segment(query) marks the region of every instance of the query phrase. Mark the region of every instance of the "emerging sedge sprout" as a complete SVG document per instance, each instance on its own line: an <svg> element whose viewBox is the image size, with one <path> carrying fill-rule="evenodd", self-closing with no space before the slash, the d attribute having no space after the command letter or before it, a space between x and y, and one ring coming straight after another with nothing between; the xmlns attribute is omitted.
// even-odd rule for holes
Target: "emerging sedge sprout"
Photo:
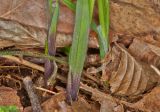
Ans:
<svg viewBox="0 0 160 112"><path fill-rule="evenodd" d="M48 10L49 14L48 21L49 23L48 28L49 28L46 42L45 43L45 54L48 55L55 56L56 50L56 43L55 45L56 39L56 30L58 21L59 13L59 0L56 0L54 7L53 6L53 0L48 0ZM56 77L51 75L55 75L54 73L56 66L56 65L55 61L53 61L46 59L45 64L45 84L47 87L47 82L50 77L50 76L52 77Z"/></svg>
<svg viewBox="0 0 160 112"><path fill-rule="evenodd" d="M89 32L91 21L92 14L89 14L93 12L92 10L93 10L94 0L77 0L76 7L76 13L75 24L73 36L73 40L70 53L69 56L69 71L68 75L67 92L67 100L70 104L73 101L77 100L77 98L79 90L80 81L81 75L83 68L85 59L88 46L88 40Z"/></svg>

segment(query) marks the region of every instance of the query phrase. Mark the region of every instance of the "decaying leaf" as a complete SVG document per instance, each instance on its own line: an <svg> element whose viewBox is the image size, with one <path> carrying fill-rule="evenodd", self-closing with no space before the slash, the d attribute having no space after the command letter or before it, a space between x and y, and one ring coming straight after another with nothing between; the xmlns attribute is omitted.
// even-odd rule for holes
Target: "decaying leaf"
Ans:
<svg viewBox="0 0 160 112"><path fill-rule="evenodd" d="M138 35L138 39L139 39L147 43L158 46L159 48L160 46L160 39L157 33L151 33L147 34L143 36L143 35L139 37Z"/></svg>
<svg viewBox="0 0 160 112"><path fill-rule="evenodd" d="M117 69L113 71L109 81L111 88L111 92L117 95L126 96L132 96L140 94L150 89L155 86L155 85L158 81L159 77L157 73L148 65L139 61L135 60L135 58L130 55L124 48L117 44L116 43L112 50L114 51L116 50L120 52L121 53L120 58L120 62ZM115 58L114 56L113 58Z"/></svg>
<svg viewBox="0 0 160 112"><path fill-rule="evenodd" d="M12 41L15 45L30 45L35 46L39 45L39 46L44 44L44 40L46 36L46 34L45 30L34 27L23 25L15 21L13 21L2 19L0 17L0 39Z"/></svg>
<svg viewBox="0 0 160 112"><path fill-rule="evenodd" d="M63 93L59 93L61 94L58 94L54 96L46 101L41 105L44 112L49 112L47 111L54 112L97 112L93 110L92 109L91 105L89 105L89 104L84 98L80 97L79 96L79 100L75 102L74 102L72 106L69 106L65 101L65 94ZM31 109L31 107L28 107L24 109L24 112L32 112Z"/></svg>
<svg viewBox="0 0 160 112"><path fill-rule="evenodd" d="M141 60L141 61L148 62L146 63L151 64L159 68L160 68L160 47L156 46L157 45L157 41L150 40L149 42L152 42L150 43L144 41L146 40L144 40L135 38L132 43L129 47L129 52L135 57ZM154 41L154 44L151 44L153 43Z"/></svg>
<svg viewBox="0 0 160 112"><path fill-rule="evenodd" d="M9 0L1 0L0 3L0 17L8 20L12 20L17 21L23 24L40 28L47 29L47 23L48 25L47 18L47 14L48 14L46 9L47 5L47 1L45 0ZM63 5L61 5L60 15L59 22L58 32L65 33L72 33L74 24L74 12L73 12Z"/></svg>
<svg viewBox="0 0 160 112"><path fill-rule="evenodd" d="M18 48L23 47L27 47L23 45L26 45L32 47L38 46L39 47L44 46L44 41L47 36L46 33L48 21L47 23L47 13L46 8L47 4L46 0L36 0L38 1L32 0L18 0L20 1L14 0L0 0L0 39L5 40L3 39L8 40L12 42L15 46L18 46ZM68 46L71 44L72 40L72 36L74 24L74 12L61 3L60 6L60 12L57 30L58 34L57 35L56 46L59 47L63 47ZM89 48L90 47L96 48L99 47L96 37L92 38L90 38L89 44ZM5 46L0 45L3 47L2 48L7 46L3 45Z"/></svg>
<svg viewBox="0 0 160 112"><path fill-rule="evenodd" d="M22 111L23 109L22 105L21 104L20 99L17 95L17 91L11 88L7 87L0 87L0 106L9 106L14 105L18 107L18 109Z"/></svg>
<svg viewBox="0 0 160 112"><path fill-rule="evenodd" d="M6 46L4 43L0 45L0 48L12 46L17 46L19 48L18 46L24 47L28 46L33 47L43 47L45 43L45 38L47 37L47 33L45 29L35 27L31 26L24 25L15 21L7 20L0 18L0 39L8 43L10 43ZM56 36L56 47L62 47L69 46L71 44L72 40L72 36L70 34L58 33ZM99 47L98 42L96 38L97 37L92 37L90 38L89 39L89 47L93 48L97 48Z"/></svg>
<svg viewBox="0 0 160 112"><path fill-rule="evenodd" d="M138 34L151 32L155 32L159 34L160 24L159 20L160 16L159 9L157 4L159 4L159 0L133 0L111 0L111 16L110 14L111 20L111 26L114 30L115 31L120 32L124 34Z"/></svg>
<svg viewBox="0 0 160 112"><path fill-rule="evenodd" d="M145 96L144 97L144 98L139 101L138 102L134 104L134 107L144 108L144 110L148 110L148 112L160 112L160 101L159 103L160 99L160 87L158 87L154 88L151 92L152 93L150 93Z"/></svg>
<svg viewBox="0 0 160 112"><path fill-rule="evenodd" d="M158 87L160 86L156 87L149 93L145 95L144 96L142 99L135 103L130 103L124 102L122 103L129 107L134 109L143 111L144 112L160 112L160 107L159 109L160 105L160 101L159 103L160 97L160 87Z"/></svg>
<svg viewBox="0 0 160 112"><path fill-rule="evenodd" d="M111 0L110 2L111 14L110 12L111 22L111 26L114 31L118 32L122 32L126 34L135 34L145 32L155 31L159 32L159 28L160 24L159 19L160 19L159 6L159 0L146 0L142 1L136 0L133 1L129 0L118 0L120 1ZM46 0L0 0L0 17L2 18L19 21L20 23L28 25L35 26L41 28L46 28L47 26L45 10L46 12ZM74 13L63 5L61 9L60 16L60 23L58 29L59 31L63 33L67 32L71 32L73 31L74 21ZM147 14L146 12L147 9Z"/></svg>
<svg viewBox="0 0 160 112"><path fill-rule="evenodd" d="M13 42L5 40L1 40L0 38L0 49L7 47L13 46L15 44Z"/></svg>
<svg viewBox="0 0 160 112"><path fill-rule="evenodd" d="M90 92L92 97L90 98L92 99L99 102L101 104L100 111L101 112L124 112L124 109L122 105L114 98L110 95L108 94L106 94L96 89L94 89L88 86L81 83L80 89L84 90L88 92Z"/></svg>

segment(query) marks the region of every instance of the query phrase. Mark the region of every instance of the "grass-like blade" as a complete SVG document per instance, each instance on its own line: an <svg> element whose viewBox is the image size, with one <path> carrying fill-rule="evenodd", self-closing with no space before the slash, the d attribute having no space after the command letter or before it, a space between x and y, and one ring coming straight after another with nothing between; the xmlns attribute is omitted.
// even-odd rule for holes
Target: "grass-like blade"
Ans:
<svg viewBox="0 0 160 112"><path fill-rule="evenodd" d="M88 0L89 2L89 8L90 18L92 22L93 9L94 9L95 0Z"/></svg>
<svg viewBox="0 0 160 112"><path fill-rule="evenodd" d="M100 4L99 12L101 12L101 14L99 14L100 18L100 25L101 23L102 25L103 29L103 32L102 30L101 25L98 26L96 24L93 20L91 24L91 29L95 31L98 35L98 37L100 48L100 55L102 59L103 59L105 55L109 48L108 31L109 33L109 2L107 2L108 4L106 5L107 9L104 9L102 5L103 5L103 1L101 0L99 0ZM68 0L63 0L63 3L70 9L74 11L76 10L76 8L75 10L76 6L72 1ZM88 0L89 2L89 8L91 20L92 20L93 9L94 7L95 0ZM108 13L105 15L103 14ZM104 33L102 35L102 32ZM107 17L104 17L105 16Z"/></svg>
<svg viewBox="0 0 160 112"><path fill-rule="evenodd" d="M89 33L89 29L91 21L90 17L89 4L88 0L77 0L76 7L76 15L74 31L73 36L73 40L69 56L69 72L68 76L67 91L67 101L71 103L71 102L76 100L77 98L78 93L79 89L80 79L83 68L86 55L87 49L88 39Z"/></svg>
<svg viewBox="0 0 160 112"><path fill-rule="evenodd" d="M76 9L76 4L74 3L70 0L63 0L63 4L64 4L70 9L73 11L77 10ZM92 21L93 10L95 2L95 0L88 0L89 4L90 17ZM91 22L94 24L95 24L95 22ZM92 26L91 27L92 29Z"/></svg>
<svg viewBox="0 0 160 112"><path fill-rule="evenodd" d="M15 106L0 106L0 112L19 112L18 108Z"/></svg>
<svg viewBox="0 0 160 112"><path fill-rule="evenodd" d="M101 58L104 58L109 49L109 0L98 0L98 5L99 17L100 27L99 25L97 29L99 36L100 52Z"/></svg>
<svg viewBox="0 0 160 112"><path fill-rule="evenodd" d="M53 0L48 0L48 4L49 14L52 15L53 13L53 5L52 7L53 3Z"/></svg>
<svg viewBox="0 0 160 112"><path fill-rule="evenodd" d="M0 58L1 56L12 55L25 56L35 57L40 58L49 59L47 60L55 61L62 64L68 65L69 64L65 61L61 60L58 58L54 56L47 55L42 53L33 52L19 51L0 51Z"/></svg>
<svg viewBox="0 0 160 112"><path fill-rule="evenodd" d="M48 19L49 23L48 27L49 27L47 38L46 42L45 43L45 54L48 55L55 56L56 50L56 44L55 46L56 38L56 29L58 21L59 13L59 1L57 0L53 3L53 0L48 0L48 8L49 14L50 14ZM50 60L46 59L45 64L45 82L46 86L47 84L48 79L52 76L54 72L54 68L55 62Z"/></svg>
<svg viewBox="0 0 160 112"><path fill-rule="evenodd" d="M70 0L63 0L63 4L64 4L73 11L77 10L76 9L76 4L74 3Z"/></svg>

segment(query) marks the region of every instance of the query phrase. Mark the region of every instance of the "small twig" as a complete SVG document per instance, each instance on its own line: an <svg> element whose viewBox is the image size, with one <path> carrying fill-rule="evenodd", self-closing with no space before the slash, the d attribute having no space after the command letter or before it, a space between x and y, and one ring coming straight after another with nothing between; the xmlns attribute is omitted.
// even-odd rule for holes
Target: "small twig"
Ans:
<svg viewBox="0 0 160 112"><path fill-rule="evenodd" d="M23 59L19 59L19 58L14 56L10 56L6 55L7 56L1 56L3 57L11 60L24 65L29 67L33 68L42 72L44 72L44 67L38 65L30 62ZM61 75L57 75L58 80L59 79L65 83L66 83L66 79L62 76Z"/></svg>
<svg viewBox="0 0 160 112"><path fill-rule="evenodd" d="M39 90L50 93L55 95L60 94L55 92L54 92L47 89L40 87L35 87L37 86L33 87L38 90Z"/></svg>
<svg viewBox="0 0 160 112"><path fill-rule="evenodd" d="M18 68L18 66L0 66L0 68Z"/></svg>
<svg viewBox="0 0 160 112"><path fill-rule="evenodd" d="M59 59L53 56L48 55L41 53L33 52L19 51L0 51L0 55L1 57L11 55L17 55L28 56L40 58L43 58L55 61L59 63L66 64L66 65L69 64L65 61Z"/></svg>
<svg viewBox="0 0 160 112"><path fill-rule="evenodd" d="M38 70L44 72L44 68L36 64L30 62L23 59L19 59L18 57L7 55L3 55L5 56L0 56L8 59L9 59L16 62L24 65Z"/></svg>
<svg viewBox="0 0 160 112"><path fill-rule="evenodd" d="M43 112L40 105L37 95L34 93L33 84L31 78L27 76L27 77L24 78L23 81L24 84L27 92L29 96L32 107L33 112Z"/></svg>

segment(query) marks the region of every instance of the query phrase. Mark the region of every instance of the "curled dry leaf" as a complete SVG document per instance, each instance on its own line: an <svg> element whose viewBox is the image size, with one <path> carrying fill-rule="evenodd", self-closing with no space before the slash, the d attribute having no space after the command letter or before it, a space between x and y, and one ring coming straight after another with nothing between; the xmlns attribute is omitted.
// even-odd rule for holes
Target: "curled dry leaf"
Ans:
<svg viewBox="0 0 160 112"><path fill-rule="evenodd" d="M151 64L159 68L160 68L160 47L156 46L157 45L154 41L154 45L147 42L144 41L146 40L142 40L135 38L132 43L129 47L129 51L132 55L138 59L141 59L139 60L149 63L147 64ZM150 42L153 42L153 40L151 41L150 39Z"/></svg>
<svg viewBox="0 0 160 112"><path fill-rule="evenodd" d="M158 75L150 66L146 64L139 61L135 60L135 58L130 55L124 48L117 44L116 43L112 50L113 52L113 59L115 58L114 56L114 52L118 52L117 51L121 53L120 57L120 61L118 64L118 68L113 71L109 81L111 88L111 92L117 95L126 96L132 96L140 94L150 89L155 86L155 85L158 81L159 76Z"/></svg>

